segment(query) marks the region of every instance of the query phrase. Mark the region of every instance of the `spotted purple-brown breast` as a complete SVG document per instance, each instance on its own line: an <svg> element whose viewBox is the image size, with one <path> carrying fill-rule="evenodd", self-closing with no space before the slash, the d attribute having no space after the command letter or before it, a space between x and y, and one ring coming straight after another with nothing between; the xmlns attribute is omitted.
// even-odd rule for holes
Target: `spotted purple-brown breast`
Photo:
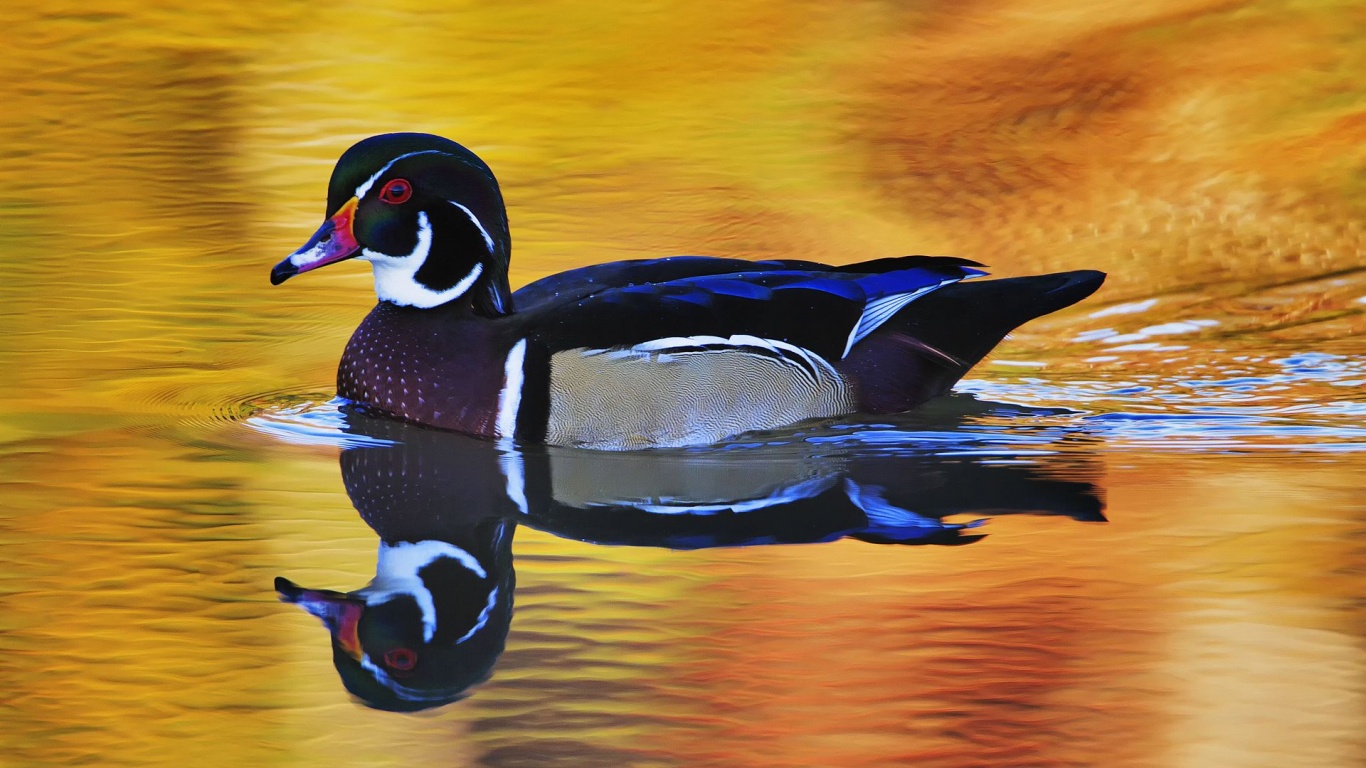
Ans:
<svg viewBox="0 0 1366 768"><path fill-rule="evenodd" d="M506 354L488 334L487 323L436 310L405 308L382 301L357 328L347 345L340 362L337 379L337 395L400 418L437 427L490 437L495 436L498 397L503 384L503 358Z"/></svg>

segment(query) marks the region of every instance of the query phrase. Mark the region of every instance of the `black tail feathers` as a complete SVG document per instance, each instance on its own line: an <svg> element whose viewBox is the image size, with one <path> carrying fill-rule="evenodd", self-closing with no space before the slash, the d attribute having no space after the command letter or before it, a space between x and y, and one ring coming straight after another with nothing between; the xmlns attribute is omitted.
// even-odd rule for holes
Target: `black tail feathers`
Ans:
<svg viewBox="0 0 1366 768"><path fill-rule="evenodd" d="M886 413L907 410L933 397L947 393L967 371L989 353L1008 333L1028 321L1070 306L1095 292L1105 280L1105 274L1091 269L1056 274L954 283L914 301L864 341L860 342L838 366L853 382L861 411Z"/></svg>

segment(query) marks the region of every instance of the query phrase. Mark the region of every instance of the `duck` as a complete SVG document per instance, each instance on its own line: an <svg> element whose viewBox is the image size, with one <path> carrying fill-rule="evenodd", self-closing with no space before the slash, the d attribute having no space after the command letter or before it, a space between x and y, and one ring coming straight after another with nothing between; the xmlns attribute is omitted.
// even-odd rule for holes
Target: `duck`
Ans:
<svg viewBox="0 0 1366 768"><path fill-rule="evenodd" d="M379 414L423 425L498 440L616 450L709 445L748 432L783 428L809 420L905 412L945 393L1017 326L1081 301L1100 287L1106 274L1091 269L985 281L981 263L958 257L914 255L879 258L838 266L796 259L752 260L703 256L677 256L616 261L571 269L510 290L510 226L499 185L490 167L473 152L448 138L422 133L389 133L363 139L342 153L330 176L324 222L302 246L272 268L271 284L350 258L370 263L378 302L348 340L337 370L337 396Z"/></svg>

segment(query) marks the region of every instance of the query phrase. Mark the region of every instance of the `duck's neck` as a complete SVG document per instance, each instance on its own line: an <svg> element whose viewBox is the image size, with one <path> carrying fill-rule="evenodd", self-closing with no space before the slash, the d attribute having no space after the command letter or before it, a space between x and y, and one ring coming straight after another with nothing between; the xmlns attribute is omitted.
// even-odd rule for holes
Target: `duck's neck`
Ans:
<svg viewBox="0 0 1366 768"><path fill-rule="evenodd" d="M472 314L466 301L463 307L411 308L380 302L355 331L345 349L338 370L337 391L340 396L402 419L487 437L497 437L497 405L502 386L503 358L508 352L500 346L491 321Z"/></svg>

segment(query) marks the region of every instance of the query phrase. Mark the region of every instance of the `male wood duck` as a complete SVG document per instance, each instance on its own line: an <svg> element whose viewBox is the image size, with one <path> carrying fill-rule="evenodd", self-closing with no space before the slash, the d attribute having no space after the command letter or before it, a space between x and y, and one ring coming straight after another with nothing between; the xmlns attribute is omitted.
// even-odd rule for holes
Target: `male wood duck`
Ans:
<svg viewBox="0 0 1366 768"><path fill-rule="evenodd" d="M331 174L325 222L303 247L272 268L271 283L351 257L371 262L379 302L356 330L343 353L338 372L338 395L403 420L488 437L615 450L707 444L747 431L781 427L809 419L906 411L948 390L1015 326L1080 301L1100 287L1105 274L1091 270L969 283L962 281L985 274L976 262L950 257L907 256L836 266L793 260L756 261L688 256L598 264L550 276L512 292L508 280L510 241L505 207L493 171L473 153L453 141L433 135L400 132L367 138L344 152Z"/></svg>

